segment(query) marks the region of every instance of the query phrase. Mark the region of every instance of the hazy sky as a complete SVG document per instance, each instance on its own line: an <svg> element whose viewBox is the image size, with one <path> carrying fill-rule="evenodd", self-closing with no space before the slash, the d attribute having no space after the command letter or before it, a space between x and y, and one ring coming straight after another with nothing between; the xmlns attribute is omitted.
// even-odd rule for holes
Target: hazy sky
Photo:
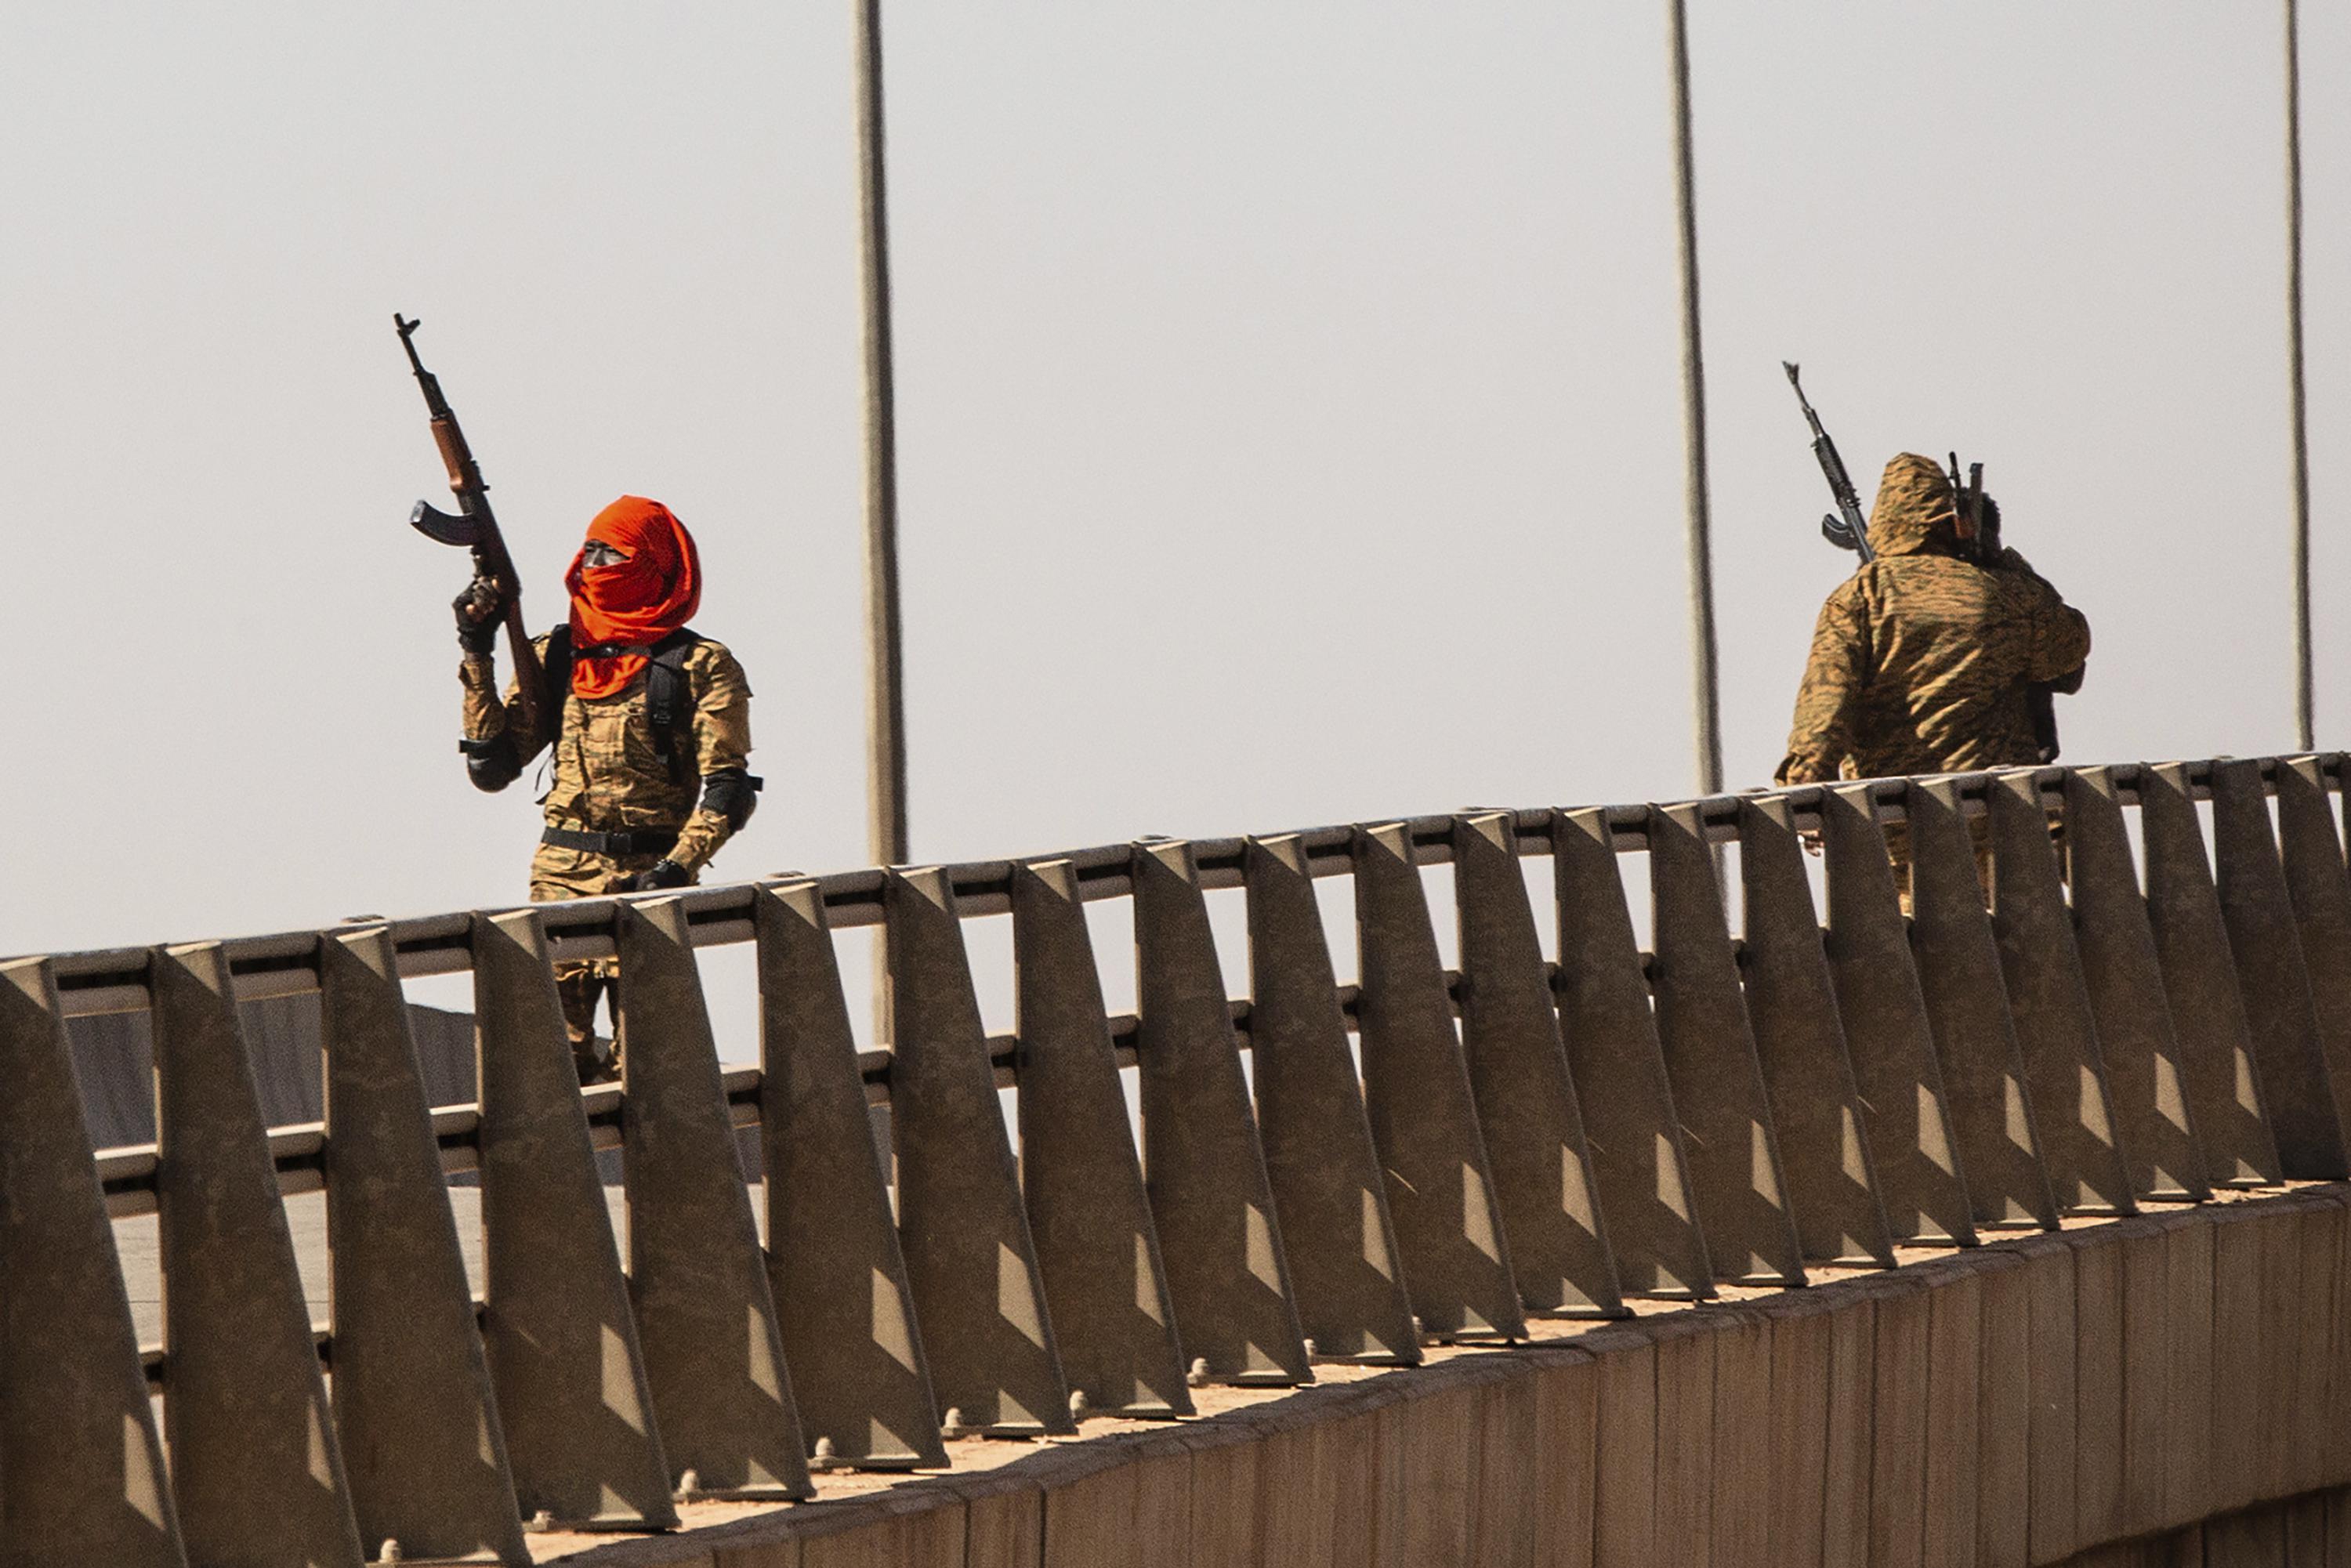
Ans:
<svg viewBox="0 0 2351 1568"><path fill-rule="evenodd" d="M389 319L408 311L484 462L541 627L561 615L559 574L592 511L624 490L664 498L696 533L710 579L700 622L750 670L764 809L716 868L722 878L864 864L855 209L848 5L623 5L26 6L0 27L7 570L16 643L0 952L184 938L518 899L538 814L526 787L485 798L463 776L448 603L467 564L404 526L413 498L447 497ZM1658 4L906 4L886 8L914 845L924 860L1031 852L1156 832L1204 836L1457 808L1677 797L1692 788L1664 19ZM2016 543L2092 617L2097 643L2085 695L2060 706L2071 760L2271 751L2292 745L2280 17L2270 3L1690 4L1727 764L1734 786L1768 778L1819 601L1851 567L1813 533L1826 499L1778 361L1796 358L1865 493L1894 450L1980 456ZM2305 6L2304 47L2311 419L2322 744L2351 741L2351 440L2349 12Z"/></svg>

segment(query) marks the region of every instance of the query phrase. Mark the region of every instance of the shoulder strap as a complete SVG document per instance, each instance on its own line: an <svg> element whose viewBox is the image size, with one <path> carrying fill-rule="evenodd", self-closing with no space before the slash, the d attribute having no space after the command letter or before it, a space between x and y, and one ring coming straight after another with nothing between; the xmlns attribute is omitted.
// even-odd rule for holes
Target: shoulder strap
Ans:
<svg viewBox="0 0 2351 1568"><path fill-rule="evenodd" d="M692 750L688 731L693 706L684 663L702 639L690 630L682 629L653 645L647 678L647 719L654 752L666 767L674 781L684 783L693 775ZM682 747L679 743L683 737L688 743Z"/></svg>
<svg viewBox="0 0 2351 1568"><path fill-rule="evenodd" d="M560 732L568 707L573 656L570 629L568 623L559 623L549 633L541 659L544 676L542 708L553 719L549 727L549 744Z"/></svg>

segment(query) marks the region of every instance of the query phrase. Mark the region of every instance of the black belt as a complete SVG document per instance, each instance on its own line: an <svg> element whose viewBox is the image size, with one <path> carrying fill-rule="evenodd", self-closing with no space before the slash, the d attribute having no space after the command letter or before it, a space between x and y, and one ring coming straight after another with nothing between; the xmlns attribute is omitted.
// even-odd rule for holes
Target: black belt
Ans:
<svg viewBox="0 0 2351 1568"><path fill-rule="evenodd" d="M543 832L541 841L547 845L620 858L665 854L675 846L679 834L679 829L653 829L610 833L570 830L549 826Z"/></svg>

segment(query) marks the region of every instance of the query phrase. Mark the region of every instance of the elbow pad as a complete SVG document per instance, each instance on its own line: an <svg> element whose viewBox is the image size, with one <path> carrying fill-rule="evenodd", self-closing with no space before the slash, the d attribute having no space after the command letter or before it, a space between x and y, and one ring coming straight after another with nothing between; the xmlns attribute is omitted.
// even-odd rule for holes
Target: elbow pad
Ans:
<svg viewBox="0 0 2351 1568"><path fill-rule="evenodd" d="M701 801L702 808L722 818L732 831L741 829L752 816L757 807L757 795L763 786L763 779L739 768L729 768L712 773L705 779Z"/></svg>
<svg viewBox="0 0 2351 1568"><path fill-rule="evenodd" d="M521 767L511 732L504 732L486 741L459 740L459 749L465 756L468 776L475 787L486 792L495 792L502 789L520 774Z"/></svg>

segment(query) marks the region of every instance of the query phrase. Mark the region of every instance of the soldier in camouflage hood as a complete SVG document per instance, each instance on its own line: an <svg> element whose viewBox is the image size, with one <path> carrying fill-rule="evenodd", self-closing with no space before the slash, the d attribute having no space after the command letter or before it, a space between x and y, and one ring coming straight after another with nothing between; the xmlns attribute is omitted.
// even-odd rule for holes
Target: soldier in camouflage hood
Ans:
<svg viewBox="0 0 2351 1568"><path fill-rule="evenodd" d="M1781 785L2036 764L2040 759L2027 702L2027 687L2036 683L2077 684L2091 646L2087 622L2011 549L1988 568L1965 558L1951 483L1934 459L1905 453L1887 464L1876 500L1867 537L1876 557L1831 593L1821 612L1795 709L1787 755L1774 776Z"/></svg>
<svg viewBox="0 0 2351 1568"><path fill-rule="evenodd" d="M496 587L478 578L456 601L465 756L471 780L483 790L502 790L544 749L552 748L551 786L543 800L546 828L531 865L531 900L560 900L688 885L754 810L760 780L748 775L750 690L741 666L726 647L686 628L700 601L700 566L692 537L662 503L624 496L595 517L565 580L572 600L568 623L533 641L548 676L536 729L527 721L516 681L499 700L493 656L500 608ZM597 998L614 994L617 967L611 960L559 964L556 977L582 1083L617 1077L618 1054L593 1032Z"/></svg>

